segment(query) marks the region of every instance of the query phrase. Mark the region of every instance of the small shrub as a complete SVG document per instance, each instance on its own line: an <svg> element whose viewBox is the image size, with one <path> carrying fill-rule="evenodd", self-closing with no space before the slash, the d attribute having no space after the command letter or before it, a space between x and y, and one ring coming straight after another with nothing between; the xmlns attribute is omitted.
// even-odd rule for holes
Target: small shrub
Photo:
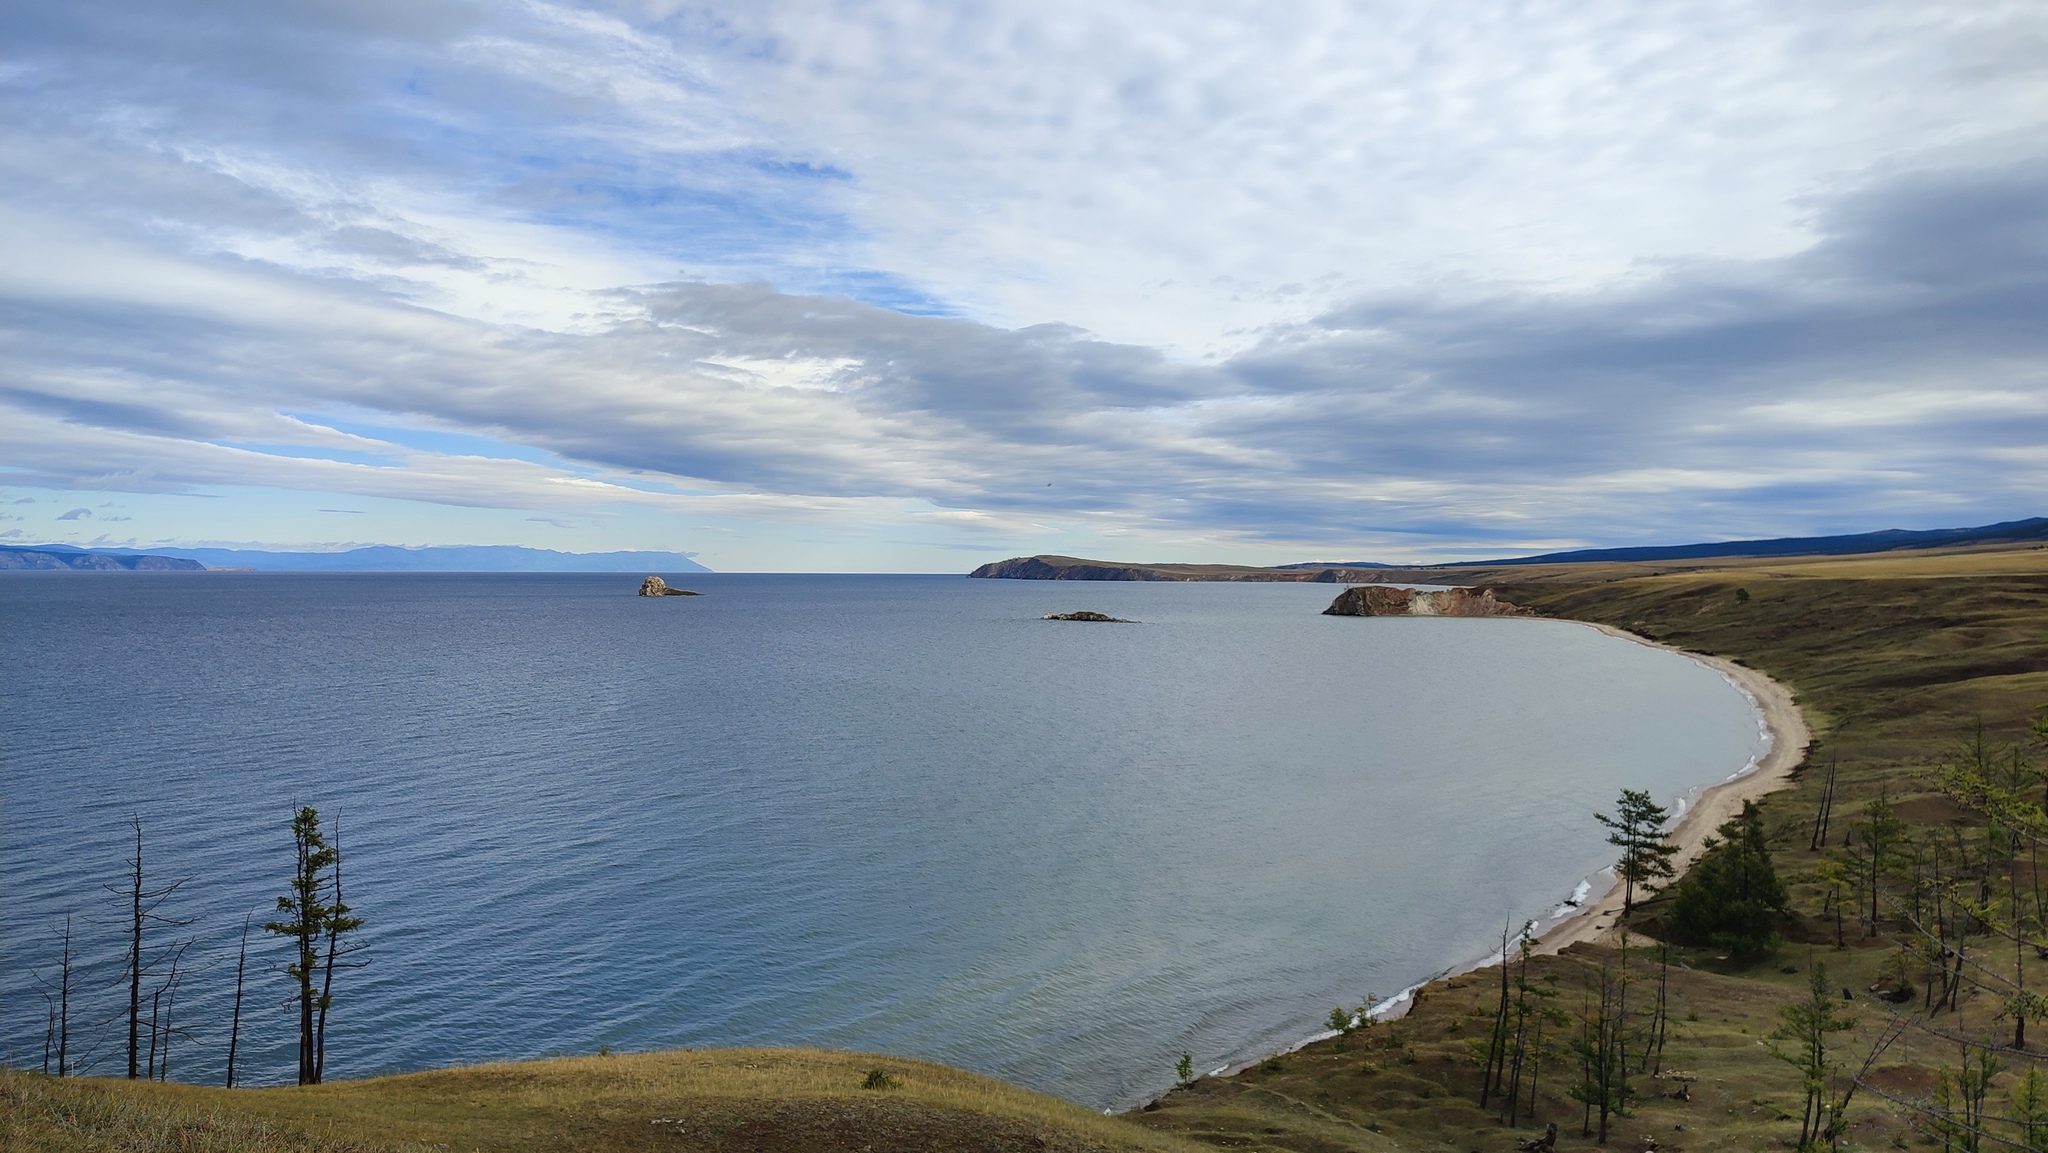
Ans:
<svg viewBox="0 0 2048 1153"><path fill-rule="evenodd" d="M1192 1085L1194 1081L1194 1076L1190 1052L1184 1052L1181 1056L1175 1067L1177 1083L1180 1087L1185 1088Z"/></svg>
<svg viewBox="0 0 2048 1153"><path fill-rule="evenodd" d="M900 1083L880 1067L869 1070L861 1087L866 1090L889 1090L897 1088Z"/></svg>

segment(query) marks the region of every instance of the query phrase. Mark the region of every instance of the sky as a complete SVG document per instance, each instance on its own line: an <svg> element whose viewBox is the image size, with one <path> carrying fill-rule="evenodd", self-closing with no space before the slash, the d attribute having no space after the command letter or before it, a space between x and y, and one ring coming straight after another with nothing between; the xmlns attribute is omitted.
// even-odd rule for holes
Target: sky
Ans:
<svg viewBox="0 0 2048 1153"><path fill-rule="evenodd" d="M449 0L11 4L0 41L0 334L0 543L325 549L360 544L514 544L570 551L680 550L721 571L954 571L1033 552L1147 561L1453 560L1570 548L1972 525L2048 512L2048 6L2027 2L1513 0L1255 3L567 3Z"/></svg>

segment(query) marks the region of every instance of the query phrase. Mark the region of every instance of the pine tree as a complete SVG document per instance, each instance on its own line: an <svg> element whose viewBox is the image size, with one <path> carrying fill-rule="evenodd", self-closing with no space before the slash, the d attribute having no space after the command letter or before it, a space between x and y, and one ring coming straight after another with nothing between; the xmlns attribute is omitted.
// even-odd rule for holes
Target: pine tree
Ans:
<svg viewBox="0 0 2048 1153"><path fill-rule="evenodd" d="M288 893L278 898L276 908L285 918L265 923L264 930L290 939L295 955L285 970L295 983L299 1014L298 1084L318 1084L323 1076L323 1037L325 1016L332 999L332 974L341 936L362 924L339 899L337 878L332 875L340 856L321 834L317 811L309 806L300 808L292 823L296 860ZM321 972L323 942L328 948L326 975L316 993L316 978ZM331 886L337 891L331 903L324 896Z"/></svg>
<svg viewBox="0 0 2048 1153"><path fill-rule="evenodd" d="M1625 886L1623 917L1631 915L1637 886L1650 889L1655 881L1671 878L1675 874L1670 859L1677 847L1664 842L1664 826L1669 816L1666 809L1655 804L1647 791L1623 789L1618 799L1616 817L1595 813L1596 819L1609 828L1608 842L1622 850L1616 869Z"/></svg>
<svg viewBox="0 0 2048 1153"><path fill-rule="evenodd" d="M1740 817L1719 827L1720 839L1709 838L1707 852L1678 885L1673 912L1673 927L1684 937L1713 944L1737 955L1757 955L1777 948L1776 918L1787 911L1788 894L1784 884L1777 876L1767 847L1761 812L1754 803L1745 801Z"/></svg>

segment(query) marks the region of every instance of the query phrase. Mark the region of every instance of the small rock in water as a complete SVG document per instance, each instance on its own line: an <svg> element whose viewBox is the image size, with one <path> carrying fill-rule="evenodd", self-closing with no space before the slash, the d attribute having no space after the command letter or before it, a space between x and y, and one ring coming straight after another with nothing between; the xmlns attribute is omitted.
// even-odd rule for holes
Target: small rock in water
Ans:
<svg viewBox="0 0 2048 1153"><path fill-rule="evenodd" d="M638 596L693 596L702 595L693 591L670 588L660 576L652 575L646 577L639 589Z"/></svg>
<svg viewBox="0 0 2048 1153"><path fill-rule="evenodd" d="M1098 612L1084 611L1059 614L1048 614L1041 618L1047 620L1105 622L1106 623L1140 623L1135 621L1110 616Z"/></svg>

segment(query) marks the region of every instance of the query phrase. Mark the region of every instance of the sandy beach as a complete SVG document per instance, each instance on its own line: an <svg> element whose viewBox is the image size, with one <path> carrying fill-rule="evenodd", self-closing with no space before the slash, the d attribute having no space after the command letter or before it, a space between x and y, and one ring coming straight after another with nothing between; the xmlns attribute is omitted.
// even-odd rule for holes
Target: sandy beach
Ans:
<svg viewBox="0 0 2048 1153"><path fill-rule="evenodd" d="M1706 839L1740 813L1743 803L1788 786L1811 741L1811 732L1788 687L1754 669L1727 660L1656 642L1618 628L1586 621L1564 621L1650 647L1676 653L1722 673L1751 699L1769 736L1770 747L1752 768L1728 780L1703 788L1670 831L1667 841L1680 847L1672 860L1679 876L1704 852ZM1613 944L1615 919L1621 908L1625 892L1619 883L1611 883L1606 892L1590 895L1579 908L1557 919L1538 923L1536 953L1555 954L1578 942ZM1496 964L1501 957L1497 954L1457 967L1383 1001L1374 1009L1373 1016L1382 1020L1398 1019L1414 1006L1416 996L1436 982ZM1336 1035L1325 1029L1293 1043L1287 1052ZM1218 1067L1210 1075L1230 1075L1258 1062L1248 1061ZM1611 868L1600 875L1612 877Z"/></svg>
<svg viewBox="0 0 2048 1153"><path fill-rule="evenodd" d="M1704 842L1724 823L1739 815L1744 800L1752 800L1790 785L1792 770L1802 761L1812 734L1788 687L1754 669L1722 659L1665 645L1614 627L1588 622L1573 622L1633 642L1678 653L1722 673L1754 700L1770 738L1770 747L1754 769L1702 791L1673 828L1668 841L1680 847L1672 861L1679 876L1704 852ZM1616 883L1604 894L1542 931L1537 948L1540 953L1556 953L1578 942L1607 942L1623 902L1623 887Z"/></svg>

